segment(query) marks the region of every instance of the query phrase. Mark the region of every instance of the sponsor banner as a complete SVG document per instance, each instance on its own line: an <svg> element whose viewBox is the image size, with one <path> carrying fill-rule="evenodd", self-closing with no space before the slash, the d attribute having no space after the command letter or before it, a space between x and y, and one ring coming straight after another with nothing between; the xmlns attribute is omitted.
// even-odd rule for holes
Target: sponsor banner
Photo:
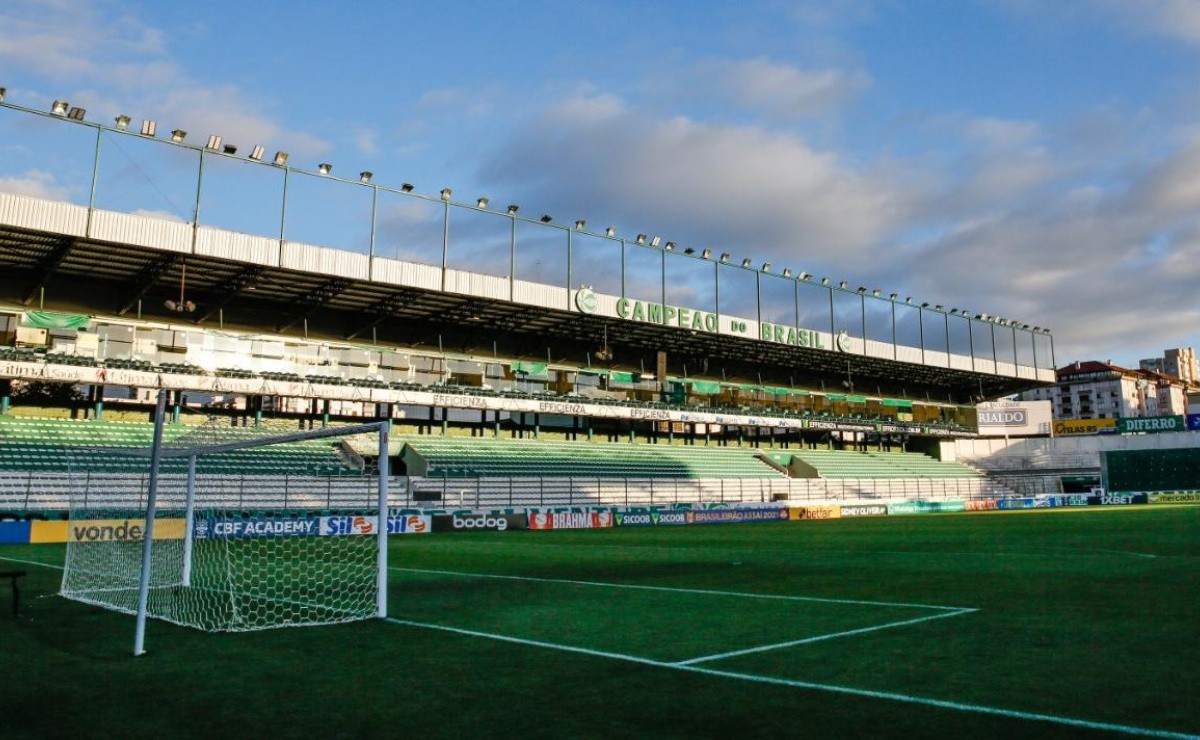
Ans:
<svg viewBox="0 0 1200 740"><path fill-rule="evenodd" d="M1051 430L1052 418L1051 401L999 401L978 404L976 408L979 433L981 437L990 437L1032 435L1048 435Z"/></svg>
<svg viewBox="0 0 1200 740"><path fill-rule="evenodd" d="M30 520L9 520L7 521L0 521L0 544L27 544L30 542L31 524Z"/></svg>
<svg viewBox="0 0 1200 740"><path fill-rule="evenodd" d="M454 514L444 515L437 515L432 517L432 529L436 532L459 531L505 531L513 529L528 529L526 514L499 514L491 513L459 512Z"/></svg>
<svg viewBox="0 0 1200 740"><path fill-rule="evenodd" d="M989 498L983 499L970 499L965 502L965 511L982 511L995 510L999 508L997 499Z"/></svg>
<svg viewBox="0 0 1200 740"><path fill-rule="evenodd" d="M1192 491L1177 491L1155 492L1148 493L1148 503L1200 503L1200 490Z"/></svg>
<svg viewBox="0 0 1200 740"><path fill-rule="evenodd" d="M615 526L660 526L683 525L692 523L693 515L691 511L681 510L676 511L653 509L645 509L641 510L619 510L614 512Z"/></svg>
<svg viewBox="0 0 1200 740"><path fill-rule="evenodd" d="M1009 510L1043 508L1054 508L1068 506L1086 506L1100 502L1095 497L1082 494L1075 495L1041 495L1025 497L1014 497L1004 498L997 501L997 508L1004 510Z"/></svg>
<svg viewBox="0 0 1200 740"><path fill-rule="evenodd" d="M887 504L889 515L902 514L934 513L949 512L961 512L966 510L966 504L965 500L932 501L915 500Z"/></svg>
<svg viewBox="0 0 1200 740"><path fill-rule="evenodd" d="M885 516L889 513L886 504L865 504L863 505L842 505L840 508L840 514L842 518L849 517Z"/></svg>
<svg viewBox="0 0 1200 740"><path fill-rule="evenodd" d="M1142 433L1154 433L1183 431L1187 428L1185 418L1179 415L1170 416L1142 417L1123 417L1119 418L1117 427L1119 432L1123 434Z"/></svg>
<svg viewBox="0 0 1200 740"><path fill-rule="evenodd" d="M752 508L734 507L736 508L699 510L692 512L692 521L696 524L730 523L749 522L776 521L787 520L789 516L788 509L784 507L764 508L758 507Z"/></svg>
<svg viewBox="0 0 1200 740"><path fill-rule="evenodd" d="M1117 419L1081 419L1079 420L1057 420L1053 422L1054 436L1088 435L1113 433L1117 431Z"/></svg>
<svg viewBox="0 0 1200 740"><path fill-rule="evenodd" d="M578 512L530 512L527 517L529 529L538 530L567 529L583 529L606 528L613 526L613 514L611 510Z"/></svg>
<svg viewBox="0 0 1200 740"><path fill-rule="evenodd" d="M325 536L376 535L378 517L374 515L332 515L319 517L316 535ZM425 514L388 515L388 534L424 534L432 531L432 516Z"/></svg>
<svg viewBox="0 0 1200 740"><path fill-rule="evenodd" d="M96 519L98 520L56 521L45 521L35 520L30 523L28 543L103 542L139 542L144 539L145 519ZM154 540L176 540L184 538L184 520L180 518L155 519Z"/></svg>
<svg viewBox="0 0 1200 740"><path fill-rule="evenodd" d="M215 516L203 519L197 519L195 525L195 537L200 538L224 539L229 538L238 539L243 538L272 537L319 536L322 517L289 517L285 518L269 517L240 518Z"/></svg>
<svg viewBox="0 0 1200 740"><path fill-rule="evenodd" d="M1187 429L1192 430L1200 430L1200 413L1196 414L1188 414L1186 418L1187 425Z"/></svg>
<svg viewBox="0 0 1200 740"><path fill-rule="evenodd" d="M1121 505L1144 504L1148 503L1148 495L1145 493L1119 493L1109 492L1098 496L1088 497L1091 499L1098 499L1098 503L1102 505Z"/></svg>
<svg viewBox="0 0 1200 740"><path fill-rule="evenodd" d="M840 518L842 515L842 507L837 505L819 505L817 506L793 507L789 509L789 519L794 520L810 520L831 519Z"/></svg>

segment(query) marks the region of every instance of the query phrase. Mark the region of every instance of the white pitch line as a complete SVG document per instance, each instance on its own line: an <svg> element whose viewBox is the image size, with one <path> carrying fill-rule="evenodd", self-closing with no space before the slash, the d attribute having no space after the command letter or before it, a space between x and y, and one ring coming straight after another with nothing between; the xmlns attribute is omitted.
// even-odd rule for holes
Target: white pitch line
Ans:
<svg viewBox="0 0 1200 740"><path fill-rule="evenodd" d="M908 608L934 610L960 613L975 610L974 608L913 603L831 598L718 590L581 580L442 570L401 567L396 566L388 569L395 571L479 578L551 583L584 586L680 593L789 601Z"/></svg>
<svg viewBox="0 0 1200 740"><path fill-rule="evenodd" d="M64 566L35 561L4 556L0 556L0 560L44 567L53 569L62 570Z"/></svg>
<svg viewBox="0 0 1200 740"><path fill-rule="evenodd" d="M957 616L978 611L977 609L964 609L959 611L936 614L860 628L825 634L778 643L754 647L694 658L676 662L675 665L686 666L749 654L802 645L833 639L861 634Z"/></svg>
<svg viewBox="0 0 1200 740"><path fill-rule="evenodd" d="M893 692L880 691L728 671L661 661L637 656L595 650L435 624L396 619L388 617L386 621L403 626L441 631L503 642L580 654L667 669L731 679L874 699L887 700L961 712L981 714L1028 721L1037 721L1087 729L1150 737L1171 738L1178 740L1200 740L1200 735L1150 728L1096 721L1070 717L937 699Z"/></svg>

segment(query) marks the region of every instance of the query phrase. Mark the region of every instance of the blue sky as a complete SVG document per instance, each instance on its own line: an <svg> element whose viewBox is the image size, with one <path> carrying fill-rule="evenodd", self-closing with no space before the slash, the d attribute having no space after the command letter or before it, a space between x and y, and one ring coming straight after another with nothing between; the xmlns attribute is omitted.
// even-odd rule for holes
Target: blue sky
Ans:
<svg viewBox="0 0 1200 740"><path fill-rule="evenodd" d="M57 96L85 106L94 120L122 112L249 146L289 150L296 165L332 162L340 175L371 169L380 183L414 182L423 193L449 186L466 200L482 194L569 221L576 219L752 257L935 302L1003 315L1054 328L1060 361L1095 358L1131 362L1167 347L1200 343L1200 64L1200 3L1195 0L708 2L411 3L109 3L102 0L9 0L0 10L0 81L13 101L41 107ZM43 167L15 156L0 161L0 188L51 196L72 189L66 167ZM157 188L153 195L166 204L187 199Z"/></svg>

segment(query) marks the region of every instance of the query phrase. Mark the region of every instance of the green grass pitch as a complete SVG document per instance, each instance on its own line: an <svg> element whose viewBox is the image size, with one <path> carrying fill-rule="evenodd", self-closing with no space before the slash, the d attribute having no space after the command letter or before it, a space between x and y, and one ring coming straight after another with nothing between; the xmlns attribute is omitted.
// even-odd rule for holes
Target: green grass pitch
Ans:
<svg viewBox="0 0 1200 740"><path fill-rule="evenodd" d="M134 619L56 597L63 546L0 546L0 568L29 570L20 619L8 615L6 587L0 588L0 735L6 738L77 736L145 737L652 736L1076 736L1117 731L1200 733L1200 506L1071 510L591 531L472 533L391 538L390 619L327 627L215 635L151 621L145 657L130 657Z"/></svg>

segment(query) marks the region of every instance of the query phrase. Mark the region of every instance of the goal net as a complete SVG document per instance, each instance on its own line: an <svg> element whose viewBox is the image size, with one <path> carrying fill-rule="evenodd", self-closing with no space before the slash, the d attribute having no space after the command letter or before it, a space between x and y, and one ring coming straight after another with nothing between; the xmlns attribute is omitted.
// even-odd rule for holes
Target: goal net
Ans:
<svg viewBox="0 0 1200 740"><path fill-rule="evenodd" d="M61 596L139 616L135 652L140 655L145 616L207 631L246 631L280 627L334 624L386 615L387 456L387 422L311 431L231 427L227 418L198 425L162 425L160 401L156 435L162 437L158 456L150 449L89 451L84 460L71 460L72 492Z"/></svg>

